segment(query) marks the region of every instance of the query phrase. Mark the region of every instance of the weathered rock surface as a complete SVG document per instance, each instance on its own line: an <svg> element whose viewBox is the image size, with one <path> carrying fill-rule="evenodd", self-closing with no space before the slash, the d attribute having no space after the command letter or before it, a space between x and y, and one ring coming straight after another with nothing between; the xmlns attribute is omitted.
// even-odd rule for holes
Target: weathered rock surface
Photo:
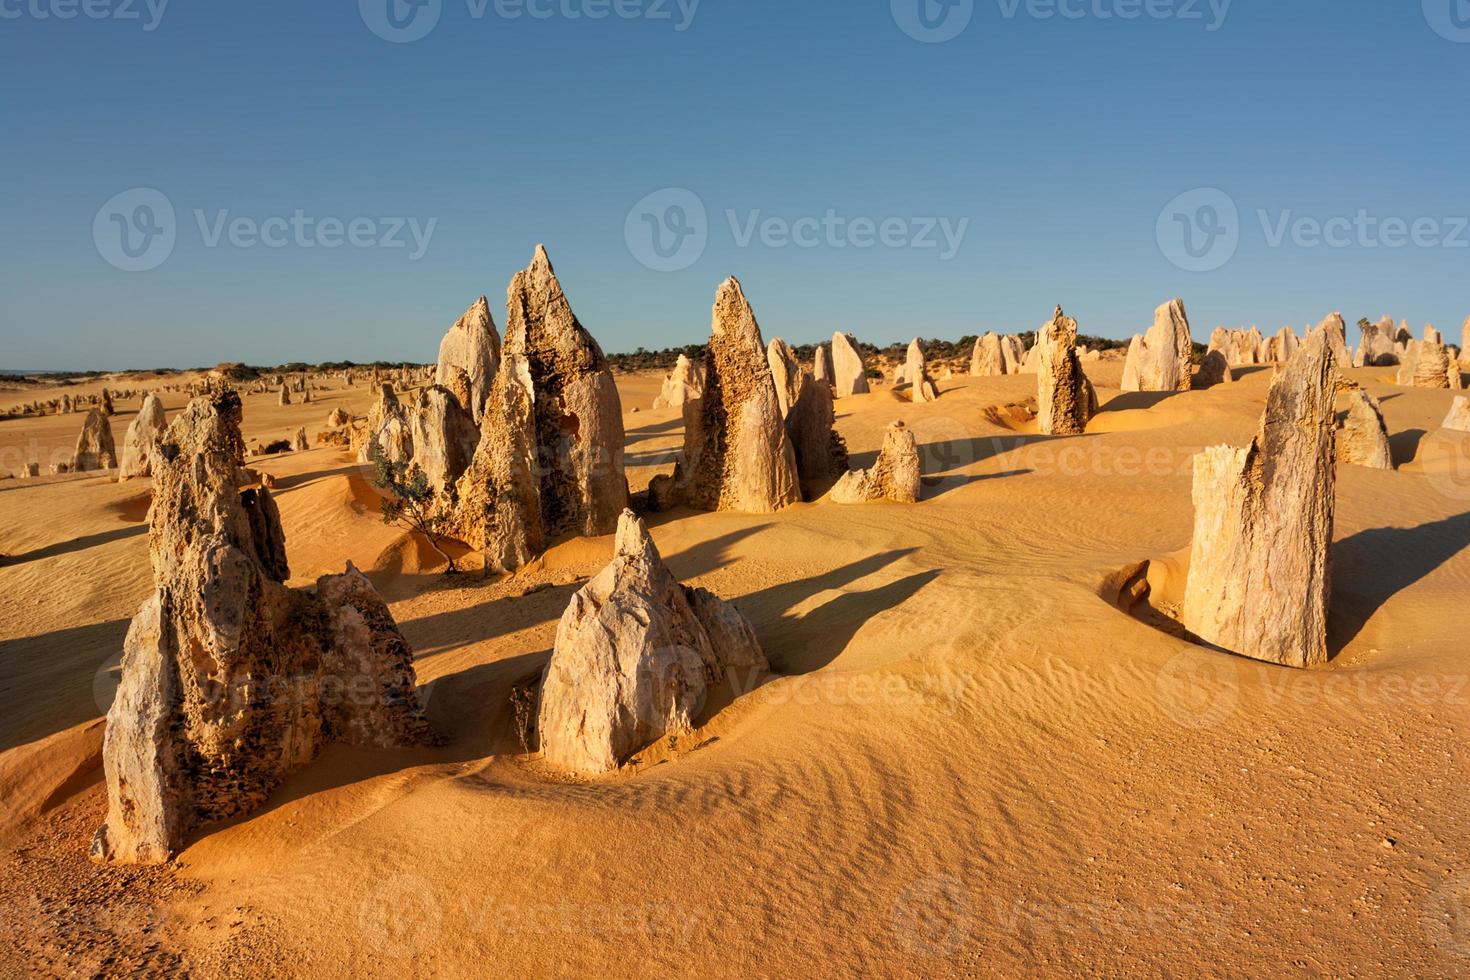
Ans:
<svg viewBox="0 0 1470 980"><path fill-rule="evenodd" d="M619 521L614 560L573 597L557 628L554 652L546 669L540 697L538 725L543 756L551 764L588 775L612 771L639 750L667 734L690 731L711 689L722 683L731 670L758 671L769 669L752 627L736 609L704 590L683 586L670 574L640 519L626 510Z"/></svg>
<svg viewBox="0 0 1470 980"><path fill-rule="evenodd" d="M833 387L837 397L869 393L870 389L867 378L866 365L854 339L849 335L838 332L833 335L831 348L834 376Z"/></svg>
<svg viewBox="0 0 1470 980"><path fill-rule="evenodd" d="M795 354L786 342L778 337L771 341L767 349L767 359L775 387L781 416L786 418L800 391L802 374L802 369Z"/></svg>
<svg viewBox="0 0 1470 980"><path fill-rule="evenodd" d="M1342 419L1337 436L1337 454L1340 462L1372 468L1392 470L1393 466L1389 437L1378 401L1359 386L1353 384L1347 391L1348 410Z"/></svg>
<svg viewBox="0 0 1470 980"><path fill-rule="evenodd" d="M900 503L916 503L921 495L921 469L917 443L912 431L900 421L895 421L885 432L884 442L877 460L871 468L845 473L831 491L830 501L840 504L853 504L887 500Z"/></svg>
<svg viewBox="0 0 1470 980"><path fill-rule="evenodd" d="M1396 338L1397 330L1391 317L1385 316L1376 323L1371 323L1365 319L1358 322L1361 333L1360 343L1354 358L1354 366L1359 367L1385 366L1397 364Z"/></svg>
<svg viewBox="0 0 1470 980"><path fill-rule="evenodd" d="M698 509L768 513L800 501L800 493L795 456L780 410L776 388L756 318L738 281L731 277L718 288L705 367L705 390L701 401L686 408L684 445L670 487L659 486L654 494L664 502L680 501Z"/></svg>
<svg viewBox="0 0 1470 980"><path fill-rule="evenodd" d="M1443 428L1456 431L1470 432L1470 398L1462 396L1455 397L1450 410L1442 424Z"/></svg>
<svg viewBox="0 0 1470 980"><path fill-rule="evenodd" d="M345 409L339 407L329 414L327 424L330 428L341 428L350 424L351 417Z"/></svg>
<svg viewBox="0 0 1470 980"><path fill-rule="evenodd" d="M1277 363L1283 363L1290 360L1299 348L1300 343L1292 327L1284 325L1269 342L1269 361Z"/></svg>
<svg viewBox="0 0 1470 980"><path fill-rule="evenodd" d="M1193 388L1209 388L1220 384L1231 383L1235 380L1225 352L1217 349L1209 351L1202 360L1192 382Z"/></svg>
<svg viewBox="0 0 1470 980"><path fill-rule="evenodd" d="M911 341L907 351L904 373L904 379L910 387L911 400L916 403L932 402L938 400L938 391L933 379L927 368L919 337Z"/></svg>
<svg viewBox="0 0 1470 980"><path fill-rule="evenodd" d="M289 387L285 384L281 384L278 395L278 406L288 406L292 404L292 401Z"/></svg>
<svg viewBox="0 0 1470 980"><path fill-rule="evenodd" d="M825 383L831 388L834 384L835 372L829 346L825 344L818 344L815 350L813 365L813 375L817 380Z"/></svg>
<svg viewBox="0 0 1470 980"><path fill-rule="evenodd" d="M1412 340L1407 343L1401 357L1397 380L1399 385L1436 389L1449 389L1460 386L1458 365L1446 347L1437 341L1438 332L1428 333L1425 340Z"/></svg>
<svg viewBox="0 0 1470 980"><path fill-rule="evenodd" d="M124 447L119 468L119 481L147 477L151 474L161 441L167 427L165 413L161 400L151 392L144 399L139 413L131 423L125 435Z"/></svg>
<svg viewBox="0 0 1470 980"><path fill-rule="evenodd" d="M834 398L830 385L816 379L811 372L798 368L801 383L785 420L787 435L795 457L798 478L804 484L821 484L836 479L848 471L848 452L845 442L836 430Z"/></svg>
<svg viewBox="0 0 1470 980"><path fill-rule="evenodd" d="M1125 363L1125 384L1121 390L1160 392L1189 390L1191 386L1191 365L1193 346L1188 320L1182 300L1174 299L1156 309L1154 324L1137 345L1137 350L1130 344L1129 358L1135 368L1131 373Z"/></svg>
<svg viewBox="0 0 1470 980"><path fill-rule="evenodd" d="M1325 333L1339 371L1345 371L1353 367L1353 356L1346 344L1346 324L1341 312L1334 312L1317 325L1316 331Z"/></svg>
<svg viewBox="0 0 1470 980"><path fill-rule="evenodd" d="M413 449L412 466L424 474L430 486L440 493L450 493L469 466L477 449L481 434L470 415L447 389L434 384L421 391L410 417L410 433Z"/></svg>
<svg viewBox="0 0 1470 980"><path fill-rule="evenodd" d="M1084 433L1088 422L1097 411L1098 405L1095 389L1085 373L1076 351L1077 322L1065 316L1058 305L1051 321L1038 332L1037 346L1040 350L1038 380L1038 432L1049 435L1074 435Z"/></svg>
<svg viewBox="0 0 1470 980"><path fill-rule="evenodd" d="M111 468L110 460L116 460L116 449L109 421L101 409L94 408L89 410L78 438L70 468L71 472L88 472Z"/></svg>
<svg viewBox="0 0 1470 980"><path fill-rule="evenodd" d="M1194 458L1195 523L1183 616L1184 626L1206 642L1255 659L1296 667L1319 666L1327 661L1326 630L1330 585L1329 549L1332 538L1336 479L1335 418L1336 362L1326 337L1315 333L1273 381L1259 432L1249 449L1215 446Z"/></svg>
<svg viewBox="0 0 1470 980"><path fill-rule="evenodd" d="M575 317L543 246L538 246L530 266L515 276L508 290L508 313L500 366L489 398L474 459L457 486L456 524L464 541L485 554L489 565L510 571L523 565L553 539L564 534L596 536L612 532L628 499L621 404L609 364L597 342Z"/></svg>
<svg viewBox="0 0 1470 980"><path fill-rule="evenodd" d="M656 410L670 408L682 408L690 402L698 399L702 396L703 386L701 373L685 354L680 353L675 365L663 382L661 392L652 407Z"/></svg>
<svg viewBox="0 0 1470 980"><path fill-rule="evenodd" d="M195 827L253 811L292 772L303 767L327 741L386 746L425 741L431 737L416 697L411 654L381 599L355 570L322 579L315 592L289 590L282 584L289 574L278 511L267 489L247 489L238 395L227 392L194 400L168 429L158 455L149 543L156 589L135 617L125 642L120 686L108 717L103 756L108 792L108 817L91 844L94 860L127 863L159 863L179 849Z"/></svg>
<svg viewBox="0 0 1470 980"><path fill-rule="evenodd" d="M373 461L375 451L394 463L406 463L412 460L414 452L409 412L396 395L391 384L381 383L379 396L369 413L366 427L362 431L363 442L357 449L359 461L364 463Z"/></svg>
<svg viewBox="0 0 1470 980"><path fill-rule="evenodd" d="M456 371L463 371L469 382L468 402L460 402L476 424L480 423L500 361L500 342L486 296L481 296L449 330L441 341L435 375L435 383L451 391L456 391Z"/></svg>
<svg viewBox="0 0 1470 980"><path fill-rule="evenodd" d="M1004 376L1007 372L1006 356L1001 339L992 332L988 332L976 341L972 355L969 372L971 376L978 377Z"/></svg>

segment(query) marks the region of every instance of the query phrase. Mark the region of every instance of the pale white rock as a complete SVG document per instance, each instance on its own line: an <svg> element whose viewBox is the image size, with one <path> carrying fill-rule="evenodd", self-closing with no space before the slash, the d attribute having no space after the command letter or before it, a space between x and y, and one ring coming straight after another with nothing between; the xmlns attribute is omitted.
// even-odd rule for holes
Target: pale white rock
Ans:
<svg viewBox="0 0 1470 980"><path fill-rule="evenodd" d="M831 354L833 362L833 385L836 397L870 393L866 365L854 339L849 335L838 332L832 338Z"/></svg>
<svg viewBox="0 0 1470 980"><path fill-rule="evenodd" d="M719 287L713 311L711 336L706 353L706 388L699 402L686 407L684 445L669 485L661 480L651 490L661 502L679 501L697 509L769 513L801 500L795 455L782 418L776 388L756 317L738 281L730 277Z"/></svg>
<svg viewBox="0 0 1470 980"><path fill-rule="evenodd" d="M1456 431L1470 432L1470 398L1463 396L1456 396L1453 401L1452 406L1442 424L1443 428Z"/></svg>
<svg viewBox="0 0 1470 980"><path fill-rule="evenodd" d="M123 452L119 468L119 481L147 477L151 474L161 441L167 426L164 408L160 399L150 392L144 399L139 413L130 424L125 436Z"/></svg>
<svg viewBox="0 0 1470 980"><path fill-rule="evenodd" d="M469 382L468 402L460 405L469 413L476 424L480 424L500 360L500 342L486 296L481 296L449 330L441 341L435 373L435 384L455 391L456 371L463 371Z"/></svg>
<svg viewBox="0 0 1470 980"><path fill-rule="evenodd" d="M661 392L653 405L653 409L681 408L702 396L703 385L701 374L687 356L681 353L678 357L675 366L663 381Z"/></svg>
<svg viewBox="0 0 1470 980"><path fill-rule="evenodd" d="M767 359L775 387L781 416L786 418L799 393L801 382L802 370L794 353L784 340L778 337L771 341L767 349Z"/></svg>
<svg viewBox="0 0 1470 980"><path fill-rule="evenodd" d="M712 690L726 681L732 671L738 671L735 681L748 687L753 674L769 669L753 628L738 611L709 592L681 585L667 569L644 525L630 510L619 518L613 561L574 595L558 625L554 650L542 682L538 719L541 753L550 764L587 775L614 771L633 754L666 735L690 731Z"/></svg>
<svg viewBox="0 0 1470 980"><path fill-rule="evenodd" d="M1340 462L1371 468L1393 470L1393 465L1389 437L1378 400L1355 384L1347 390L1348 410L1342 419L1337 438L1337 454Z"/></svg>
<svg viewBox="0 0 1470 980"><path fill-rule="evenodd" d="M972 354L969 374L974 377L985 377L1002 376L1008 373L1004 348L1001 338L992 332L988 332L976 341Z"/></svg>
<svg viewBox="0 0 1470 980"><path fill-rule="evenodd" d="M107 416L100 407L89 410L78 438L70 468L70 472L85 472L110 469L110 461L116 458L115 444Z"/></svg>
<svg viewBox="0 0 1470 980"><path fill-rule="evenodd" d="M911 400L916 403L932 402L938 400L938 391L933 379L927 368L919 337L911 341L907 351L904 373L904 379L911 388Z"/></svg>
<svg viewBox="0 0 1470 980"><path fill-rule="evenodd" d="M1183 614L1184 626L1205 642L1251 658L1296 667L1318 666L1327 661L1326 629L1330 587L1329 549L1332 541L1336 473L1335 418L1336 362L1326 337L1315 333L1278 373L1270 389L1259 432L1250 448L1214 447L1194 457L1195 521Z"/></svg>
<svg viewBox="0 0 1470 980"><path fill-rule="evenodd" d="M830 493L830 501L839 504L855 504L887 500L900 503L916 503L921 495L921 469L917 443L912 431L899 420L888 426L880 453L873 466L867 469L848 472L841 477Z"/></svg>

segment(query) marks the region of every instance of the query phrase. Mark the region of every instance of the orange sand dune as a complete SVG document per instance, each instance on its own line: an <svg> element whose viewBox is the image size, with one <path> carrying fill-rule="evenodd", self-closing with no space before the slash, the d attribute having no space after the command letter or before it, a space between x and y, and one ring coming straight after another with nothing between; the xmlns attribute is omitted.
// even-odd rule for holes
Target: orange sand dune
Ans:
<svg viewBox="0 0 1470 980"><path fill-rule="evenodd" d="M1301 673L1193 648L1120 612L1102 593L1119 568L1186 548L1191 531L1190 456L1208 444L1248 442L1257 424L1271 369L1247 370L1238 384L1173 396L1118 394L1118 364L1089 365L1106 405L1084 438L1046 438L992 409L1035 396L1034 377L942 380L939 402L914 406L888 390L838 401L839 426L858 466L871 462L892 419L909 423L923 448L927 496L918 506L805 504L766 516L676 512L651 519L651 532L675 573L729 597L755 624L777 677L740 679L711 703L697 732L665 740L605 779L568 778L521 752L508 695L543 666L568 597L610 557L610 539L564 542L515 578L440 577L429 550L381 523L370 483L345 452L322 449L259 462L276 479L295 585L353 562L374 576L417 653L418 680L445 747L396 754L332 747L250 817L202 830L171 868L140 870L94 868L84 854L104 806L98 768L101 727L127 622L151 587L145 518L147 480L118 485L93 475L0 484L0 719L0 907L12 925L0 972L191 968L198 976L967 975L1461 975L1470 970L1469 667L1462 623L1470 581L1470 435L1437 433L1451 394L1394 387L1383 368L1351 372L1383 401L1399 472L1340 468L1331 666ZM678 411L650 411L659 378L621 377L631 488L668 469L682 438ZM320 429L338 404L364 414L371 396L363 385L282 409L271 395L246 398L249 441ZM69 449L81 416L0 422L0 449ZM112 422L119 444L136 403Z"/></svg>

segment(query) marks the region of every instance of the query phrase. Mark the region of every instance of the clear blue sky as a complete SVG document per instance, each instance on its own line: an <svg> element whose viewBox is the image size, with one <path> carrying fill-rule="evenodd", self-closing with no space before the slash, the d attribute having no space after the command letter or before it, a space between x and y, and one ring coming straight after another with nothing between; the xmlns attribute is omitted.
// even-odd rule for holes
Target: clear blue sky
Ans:
<svg viewBox="0 0 1470 980"><path fill-rule="evenodd" d="M536 0L551 18L508 18L474 0L443 0L435 29L413 43L388 43L369 29L374 0L170 0L153 30L145 0L85 0L101 12L124 2L139 19L53 16L82 0L0 0L0 75L4 81L0 259L0 368L114 368L335 359L433 360L442 331L482 292L503 327L505 284L544 241L579 317L610 352L703 341L717 283L740 276L766 334L806 343L843 328L873 342L1035 328L1061 302L1085 332L1122 337L1146 327L1160 301L1183 295L1198 340L1217 325L1301 326L1330 312L1435 323L1455 337L1470 306L1470 247L1455 218L1468 215L1470 45L1437 34L1419 0L1234 0L1220 24L1207 0L1151 0L1195 17L1102 18L1144 0L1069 0L1070 19L1012 0L976 0L969 26L946 43L920 43L901 30L894 0L702 0L686 30L677 0L616 0L671 19L565 16L613 7L614 0ZM209 245L195 212L261 221L299 211L314 219L371 217L374 238L400 218L437 222L421 258L408 248ZM738 240L751 218L820 219L830 210L841 218L901 219L902 241L930 219L969 220L960 249L946 261L943 248L796 246ZM1162 209L1176 194L1219 187L1239 209L1239 250L1212 271L1187 271L1170 261L1156 231ZM641 264L624 231L633 205L662 187L692 190L709 214L707 247L689 267L666 273ZM157 188L176 211L176 243L151 271L121 272L100 251L93 226L105 201L133 188ZM1420 243L1389 249L1356 232L1347 248L1291 240L1272 246L1266 219L1433 218Z"/></svg>

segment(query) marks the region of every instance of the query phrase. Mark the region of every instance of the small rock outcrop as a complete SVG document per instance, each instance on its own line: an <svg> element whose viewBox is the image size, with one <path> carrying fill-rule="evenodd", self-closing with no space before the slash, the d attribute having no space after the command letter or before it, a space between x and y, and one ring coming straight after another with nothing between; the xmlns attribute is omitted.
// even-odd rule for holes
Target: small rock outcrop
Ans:
<svg viewBox="0 0 1470 980"><path fill-rule="evenodd" d="M575 317L543 246L538 246L529 267L515 275L508 289L506 329L500 364L485 410L481 437L472 463L458 483L454 522L463 541L485 553L488 565L510 571L523 566L556 537L566 534L594 536L611 533L629 498L624 466L624 433L621 403L608 362L597 342Z"/></svg>
<svg viewBox="0 0 1470 980"><path fill-rule="evenodd" d="M938 400L938 391L933 379L928 370L919 338L915 338L908 346L903 378L910 386L911 400L916 403L932 402Z"/></svg>
<svg viewBox="0 0 1470 980"><path fill-rule="evenodd" d="M1336 363L1326 336L1314 333L1272 382L1258 435L1249 448L1214 447L1194 457L1195 522L1183 615L1184 627L1206 642L1248 657L1294 667L1316 666L1327 662L1326 630L1330 585L1329 548L1332 540L1336 473Z"/></svg>
<svg viewBox="0 0 1470 980"><path fill-rule="evenodd" d="M165 412L161 401L155 394L150 393L144 399L140 411L127 429L118 475L120 481L151 476L160 443L167 427Z"/></svg>
<svg viewBox="0 0 1470 980"><path fill-rule="evenodd" d="M500 342L486 296L481 296L449 330L441 341L435 375L435 384L456 392L457 372L462 372L468 380L468 397L460 404L477 425L481 422L492 385L498 370L501 353Z"/></svg>
<svg viewBox="0 0 1470 980"><path fill-rule="evenodd" d="M849 335L838 332L833 335L831 349L833 364L833 387L837 397L869 393L870 389L868 382L866 365L858 348L856 340Z"/></svg>
<svg viewBox="0 0 1470 980"><path fill-rule="evenodd" d="M1269 361L1276 363L1283 363L1290 360L1299 348L1300 343L1292 327L1284 325L1269 342Z"/></svg>
<svg viewBox="0 0 1470 980"><path fill-rule="evenodd" d="M702 397L703 386L701 374L687 356L681 353L678 357L675 366L663 381L661 392L653 405L654 410L674 408L682 409L685 405Z"/></svg>
<svg viewBox="0 0 1470 980"><path fill-rule="evenodd" d="M818 344L815 350L813 365L813 375L817 380L825 383L831 388L834 384L835 373L829 346L825 344Z"/></svg>
<svg viewBox="0 0 1470 980"><path fill-rule="evenodd" d="M194 400L170 426L159 451L149 536L156 590L135 616L124 645L121 683L108 716L103 751L109 814L91 843L94 861L149 864L167 861L196 827L251 812L290 774L308 763L330 741L385 747L427 742L432 737L417 700L411 652L383 602L355 569L319 580L315 591L289 590L284 536L275 502L265 488L239 489L252 481L243 466L239 395L229 391Z"/></svg>
<svg viewBox="0 0 1470 980"><path fill-rule="evenodd" d="M758 323L738 281L731 277L720 286L715 302L705 367L705 392L699 402L686 408L684 445L672 477L656 477L650 489L658 507L681 502L697 509L769 513L801 500L795 455L780 411L779 400Z"/></svg>
<svg viewBox="0 0 1470 980"><path fill-rule="evenodd" d="M831 387L804 369L798 368L800 376L799 388L785 420L787 435L794 453L798 477L802 484L825 484L848 472L848 451L844 440L836 430L834 398Z"/></svg>
<svg viewBox="0 0 1470 980"><path fill-rule="evenodd" d="M1442 423L1442 428L1454 431L1470 432L1470 398L1458 396L1453 399L1452 407Z"/></svg>
<svg viewBox="0 0 1470 980"><path fill-rule="evenodd" d="M1432 326L1426 328L1426 335L1424 340L1409 340L1402 349L1397 380L1398 385L1435 389L1461 389L1461 379L1458 360L1442 342L1437 331Z"/></svg>
<svg viewBox="0 0 1470 980"><path fill-rule="evenodd" d="M78 438L70 468L70 472L87 472L110 469L116 460L116 450L110 424L106 415L99 407L89 410Z"/></svg>
<svg viewBox="0 0 1470 980"><path fill-rule="evenodd" d="M481 434L470 415L447 389L434 384L421 390L409 419L412 448L412 466L424 474L429 485L441 493L453 492L457 482L468 468L476 452ZM452 502L445 501L442 506L452 508Z"/></svg>
<svg viewBox="0 0 1470 980"><path fill-rule="evenodd" d="M1355 367L1391 366L1398 363L1396 344L1397 330L1391 317L1385 316L1376 323L1371 323L1365 319L1358 322L1362 337L1353 362Z"/></svg>
<svg viewBox="0 0 1470 980"><path fill-rule="evenodd" d="M992 332L988 332L977 340L972 353L969 374L973 377L985 377L1002 376L1008 373L1006 355L1001 338Z"/></svg>
<svg viewBox="0 0 1470 980"><path fill-rule="evenodd" d="M710 690L723 682L731 670L763 671L769 668L752 626L736 609L707 591L681 585L667 569L643 523L629 510L619 520L613 561L573 597L557 627L554 649L541 688L538 722L541 752L549 763L581 774L612 772L636 752L664 736L691 730Z"/></svg>
<svg viewBox="0 0 1470 980"><path fill-rule="evenodd" d="M1095 389L1083 370L1076 348L1077 322L1066 316L1058 305L1051 321L1038 332L1037 347L1040 351L1038 363L1038 432L1048 435L1075 435L1084 433L1088 422L1097 411L1098 405Z"/></svg>
<svg viewBox="0 0 1470 980"><path fill-rule="evenodd" d="M1337 454L1339 462L1373 468L1390 470L1394 469L1388 434L1378 401L1359 386L1353 384L1347 391L1348 409L1341 421L1337 437Z"/></svg>
<svg viewBox="0 0 1470 980"><path fill-rule="evenodd" d="M367 463L374 459L375 451L393 463L406 463L412 460L414 451L409 413L395 393L392 384L381 383L378 398L369 413L366 428L362 430L362 442L357 448L359 462Z"/></svg>
<svg viewBox="0 0 1470 980"><path fill-rule="evenodd" d="M289 386L283 383L280 387L278 395L278 406L290 406L292 402Z"/></svg>
<svg viewBox="0 0 1470 980"><path fill-rule="evenodd" d="M302 452L310 450L310 444L304 427L299 427L293 438L292 450L296 452Z"/></svg>
<svg viewBox="0 0 1470 980"><path fill-rule="evenodd" d="M1191 367L1193 344L1185 308L1182 299L1174 299L1156 309L1154 324L1143 338L1135 337L1130 346L1121 390L1154 392L1185 391L1191 389Z"/></svg>
<svg viewBox="0 0 1470 980"><path fill-rule="evenodd" d="M800 391L802 375L802 369L795 354L787 343L779 337L773 339L767 347L767 359L775 387L781 416L786 418Z"/></svg>
<svg viewBox="0 0 1470 980"><path fill-rule="evenodd" d="M1317 325L1316 330L1325 333L1339 371L1345 371L1353 368L1353 356L1346 343L1346 324L1341 312L1334 312Z"/></svg>
<svg viewBox="0 0 1470 980"><path fill-rule="evenodd" d="M899 503L916 503L921 495L921 468L917 444L913 432L899 420L888 426L879 456L871 468L845 473L832 489L829 500L838 504L855 504L887 500Z"/></svg>
<svg viewBox="0 0 1470 980"><path fill-rule="evenodd" d="M1201 389L1205 389L1234 381L1234 375L1224 351L1217 349L1208 352L1201 361L1198 369L1193 378L1192 387Z"/></svg>

